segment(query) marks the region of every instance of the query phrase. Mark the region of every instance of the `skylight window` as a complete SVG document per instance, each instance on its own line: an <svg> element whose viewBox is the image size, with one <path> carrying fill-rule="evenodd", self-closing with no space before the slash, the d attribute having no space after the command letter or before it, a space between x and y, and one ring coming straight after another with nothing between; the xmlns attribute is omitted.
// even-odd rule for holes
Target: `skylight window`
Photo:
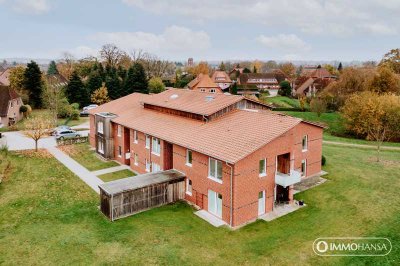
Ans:
<svg viewBox="0 0 400 266"><path fill-rule="evenodd" d="M176 94L174 94L170 96L170 99L177 99L179 96Z"/></svg>

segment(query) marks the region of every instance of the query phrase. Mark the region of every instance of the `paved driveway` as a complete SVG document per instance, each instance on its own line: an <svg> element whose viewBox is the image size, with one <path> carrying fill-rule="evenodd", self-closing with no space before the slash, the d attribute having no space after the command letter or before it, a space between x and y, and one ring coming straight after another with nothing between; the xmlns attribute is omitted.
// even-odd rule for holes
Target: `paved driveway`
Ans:
<svg viewBox="0 0 400 266"><path fill-rule="evenodd" d="M25 136L22 132L16 131L14 132L7 132L3 133L3 144L5 144L8 146L9 150L21 150L34 149L35 147L35 143L32 139ZM47 137L39 140L38 143L38 148L44 148L53 147L57 146L56 143L55 137L51 136L52 137ZM90 131L79 131L80 135L83 136L87 136L89 132Z"/></svg>

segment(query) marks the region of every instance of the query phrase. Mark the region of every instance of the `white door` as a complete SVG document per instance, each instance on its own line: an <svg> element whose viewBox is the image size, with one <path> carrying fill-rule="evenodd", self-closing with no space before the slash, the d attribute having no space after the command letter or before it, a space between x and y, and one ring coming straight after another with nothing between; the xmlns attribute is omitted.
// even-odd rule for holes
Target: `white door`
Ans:
<svg viewBox="0 0 400 266"><path fill-rule="evenodd" d="M259 191L258 198L258 214L259 216L264 214L265 212L265 191L261 191L260 193Z"/></svg>
<svg viewBox="0 0 400 266"><path fill-rule="evenodd" d="M219 217L222 217L222 195L215 192L211 190L209 190L208 193L208 211L213 214Z"/></svg>

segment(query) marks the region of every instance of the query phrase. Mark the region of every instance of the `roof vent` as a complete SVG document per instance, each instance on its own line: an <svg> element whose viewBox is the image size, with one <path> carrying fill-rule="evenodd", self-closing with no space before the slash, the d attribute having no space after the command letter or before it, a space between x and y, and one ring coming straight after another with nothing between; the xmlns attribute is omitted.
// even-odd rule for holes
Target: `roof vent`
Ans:
<svg viewBox="0 0 400 266"><path fill-rule="evenodd" d="M214 100L214 96L210 95L206 96L205 97L206 102L210 102Z"/></svg>
<svg viewBox="0 0 400 266"><path fill-rule="evenodd" d="M169 98L172 99L177 99L179 96L176 94L171 95Z"/></svg>

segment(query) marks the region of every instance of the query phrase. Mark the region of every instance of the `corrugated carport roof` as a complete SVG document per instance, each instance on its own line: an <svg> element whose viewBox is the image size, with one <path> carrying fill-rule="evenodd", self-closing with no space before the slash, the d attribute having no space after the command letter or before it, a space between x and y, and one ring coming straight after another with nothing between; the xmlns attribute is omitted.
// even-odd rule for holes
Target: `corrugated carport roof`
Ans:
<svg viewBox="0 0 400 266"><path fill-rule="evenodd" d="M171 169L173 170L169 170L153 173L144 174L117 180L109 182L99 185L99 188L108 194L112 195L136 189L145 187L150 185L162 183L181 179L186 178L184 174L178 171Z"/></svg>

